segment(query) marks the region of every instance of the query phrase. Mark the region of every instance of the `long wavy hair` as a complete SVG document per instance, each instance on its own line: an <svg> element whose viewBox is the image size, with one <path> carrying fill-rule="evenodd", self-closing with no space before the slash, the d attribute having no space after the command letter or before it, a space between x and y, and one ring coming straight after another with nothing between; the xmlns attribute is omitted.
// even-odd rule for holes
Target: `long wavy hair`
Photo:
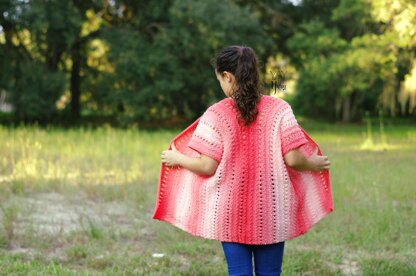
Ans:
<svg viewBox="0 0 416 276"><path fill-rule="evenodd" d="M252 48L244 46L229 46L220 51L210 62L218 74L223 74L224 71L228 71L234 75L236 80L236 85L235 90L230 97L235 101L235 106L239 112L239 122L243 121L245 126L247 126L256 119L258 113L257 104L262 95L262 88L259 79L259 64L257 56Z"/></svg>

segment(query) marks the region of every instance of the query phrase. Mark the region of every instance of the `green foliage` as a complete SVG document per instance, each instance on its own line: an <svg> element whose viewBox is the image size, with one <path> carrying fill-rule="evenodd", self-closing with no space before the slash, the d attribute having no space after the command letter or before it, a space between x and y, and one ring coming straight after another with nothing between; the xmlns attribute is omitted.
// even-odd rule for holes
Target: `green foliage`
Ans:
<svg viewBox="0 0 416 276"><path fill-rule="evenodd" d="M332 12L330 18L333 25L337 26L341 33L341 36L348 41L357 36L363 35L371 32L376 31L377 27L376 23L373 18L371 14L371 1L355 0L341 0L339 4Z"/></svg>
<svg viewBox="0 0 416 276"><path fill-rule="evenodd" d="M26 29L30 32L31 48L32 55L42 55L45 62L50 66L56 66L60 60L60 56L63 52L68 51L75 41L82 25L82 16L71 1L44 1L36 1L30 4L30 6L26 5L22 17L20 28L21 30Z"/></svg>
<svg viewBox="0 0 416 276"><path fill-rule="evenodd" d="M37 1L33 2L17 1L9 1L7 5L2 6L0 23L4 28L5 44L0 46L4 52L5 58L1 65L8 69L5 77L0 79L0 88L8 92L9 98L14 107L16 119L26 121L39 121L44 122L49 121L57 115L56 101L61 97L68 86L65 69L62 63L63 56L71 50L71 46L77 38L76 34L80 31L82 22L80 15L71 1Z"/></svg>
<svg viewBox="0 0 416 276"><path fill-rule="evenodd" d="M400 81L409 70L409 52L401 50L402 44L395 33L384 31L382 23L378 22L371 12L372 7L370 2L358 0L342 0L339 5L332 11L330 18L333 27L328 27L329 24L314 20L301 24L299 30L287 43L288 47L291 51L292 62L297 66L300 75L297 84L297 92L293 99L294 107L305 115L343 121L360 120L363 116L365 110L371 110L373 114L377 114L379 109L384 109L391 115L396 115L398 105L395 99L399 91Z"/></svg>
<svg viewBox="0 0 416 276"><path fill-rule="evenodd" d="M161 120L172 122L194 119L204 111L208 105L224 97L209 62L216 52L227 45L240 44L254 47L263 63L271 58L281 54L284 60L289 59L298 72L289 75L297 82L295 95L291 95L295 109L306 115L333 120L358 121L368 109L374 116L381 108L388 116L409 115L416 110L415 82L416 70L416 34L413 27L416 23L416 4L410 0L304 0L297 6L286 0L274 1L219 0L123 1L45 1L4 0L0 5L0 67L5 68L0 76L0 91L15 108L14 119L29 121L50 121L62 112L78 119L80 114L110 117L122 124L128 124L137 119L151 125ZM263 65L261 74L268 73Z"/></svg>
<svg viewBox="0 0 416 276"><path fill-rule="evenodd" d="M166 119L175 115L190 117L195 117L201 114L208 104L224 96L219 88L209 61L220 48L230 44L245 44L255 47L260 55L265 51L265 47L270 43L257 20L248 10L226 1L211 0L209 1L174 1L164 15L166 22L150 24L158 30L149 37L147 34L130 28L126 28L116 33L110 31L106 33L105 38L111 45L112 50L109 56L110 62L115 65L115 73L108 78L102 79L97 85L102 88L113 89L114 93L107 94L106 103L112 105L112 110L117 110L121 104L123 112L122 116L144 119ZM100 91L95 99L103 98ZM152 6L148 9L158 9Z"/></svg>
<svg viewBox="0 0 416 276"><path fill-rule="evenodd" d="M37 120L42 121L50 120L57 114L56 107L56 102L63 92L65 88L65 76L60 72L53 72L49 70L42 64L27 62L20 65L18 69L19 79L13 84L13 92L11 95L11 101L13 104L16 111L16 115L19 119L27 121Z"/></svg>
<svg viewBox="0 0 416 276"><path fill-rule="evenodd" d="M308 21L317 20L323 22L325 26L332 26L333 24L331 17L333 10L338 6L341 1L339 0L302 0L301 4L297 10L300 17L299 19L299 23L310 22Z"/></svg>
<svg viewBox="0 0 416 276"><path fill-rule="evenodd" d="M315 58L322 60L344 50L347 46L347 42L341 38L337 29L327 29L322 22L317 20L314 20L300 25L300 32L297 32L287 43L292 52L292 61L299 67L308 66L308 62Z"/></svg>

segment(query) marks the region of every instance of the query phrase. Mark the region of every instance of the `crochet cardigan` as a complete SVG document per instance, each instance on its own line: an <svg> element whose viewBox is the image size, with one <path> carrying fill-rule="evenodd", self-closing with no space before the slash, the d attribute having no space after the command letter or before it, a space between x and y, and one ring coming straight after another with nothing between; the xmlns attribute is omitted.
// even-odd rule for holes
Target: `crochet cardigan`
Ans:
<svg viewBox="0 0 416 276"><path fill-rule="evenodd" d="M257 105L259 113L255 121L247 127L238 123L238 112L231 98L226 98L210 106L204 114L172 140L169 147L174 143L179 151L189 156L194 157L204 154L218 161L219 165L214 175L210 176L196 174L180 166L169 167L162 163L155 209L153 219L167 222L193 235L215 240L251 244L270 244L294 238L307 232L311 227L334 209L331 192L329 171L314 172L308 171L297 171L287 166L282 157L289 151L298 147L306 158L318 147L318 155L322 155L319 147L298 124L290 105L282 99L263 95Z"/></svg>

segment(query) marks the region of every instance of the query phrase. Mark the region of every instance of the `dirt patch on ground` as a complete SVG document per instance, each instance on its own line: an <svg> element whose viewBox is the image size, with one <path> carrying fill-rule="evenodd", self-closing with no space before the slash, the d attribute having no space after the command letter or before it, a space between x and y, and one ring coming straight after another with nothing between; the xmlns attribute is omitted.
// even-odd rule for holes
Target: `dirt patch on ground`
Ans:
<svg viewBox="0 0 416 276"><path fill-rule="evenodd" d="M134 232L133 237L150 235L152 232L149 225L151 220L151 215L147 213L143 207L135 205L131 202L95 200L88 199L86 195L80 193L75 196L64 195L56 192L44 193L31 194L27 196L17 196L9 198L6 202L1 202L0 217L0 223L3 227L0 230L0 235L3 233L8 243L8 250L18 253L24 253L28 250L20 248L19 244L27 238L46 237L54 237L58 238L63 237L68 234L79 232L91 233L95 230L102 231L111 231L111 233L123 234L127 232ZM13 217L5 213L13 213Z"/></svg>
<svg viewBox="0 0 416 276"><path fill-rule="evenodd" d="M92 225L96 227L104 227L117 224L119 228L129 228L134 224L139 222L139 219L134 217L133 208L122 202L113 202L95 201L89 200L81 194L76 197L70 198L61 194L53 192L54 193L41 193L32 195L29 197L19 198L19 203L20 215L16 225L16 230L20 231L24 231L31 228L40 234L53 235L71 233L69 232L84 230Z"/></svg>
<svg viewBox="0 0 416 276"><path fill-rule="evenodd" d="M338 267L343 273L343 275L350 276L362 275L362 272L358 262L348 256L345 256L342 261L342 263L338 265Z"/></svg>

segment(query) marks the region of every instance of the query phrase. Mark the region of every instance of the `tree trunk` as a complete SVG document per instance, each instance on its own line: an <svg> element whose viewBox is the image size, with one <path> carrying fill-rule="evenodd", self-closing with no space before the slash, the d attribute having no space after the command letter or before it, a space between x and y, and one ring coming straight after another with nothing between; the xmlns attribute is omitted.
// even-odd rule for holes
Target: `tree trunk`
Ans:
<svg viewBox="0 0 416 276"><path fill-rule="evenodd" d="M355 120L359 119L357 117L357 114L359 110L359 108L362 103L364 99L364 96L362 92L354 92L353 95L354 95L353 102L351 109L351 119Z"/></svg>
<svg viewBox="0 0 416 276"><path fill-rule="evenodd" d="M340 120L342 115L341 113L342 111L342 100L341 96L336 96L334 100L335 119L336 120Z"/></svg>
<svg viewBox="0 0 416 276"><path fill-rule="evenodd" d="M351 112L350 114L351 107L350 109L351 103L351 98L350 96L346 96L343 103L343 108L342 121L346 122L350 121L351 117Z"/></svg>
<svg viewBox="0 0 416 276"><path fill-rule="evenodd" d="M71 78L70 82L71 102L71 113L73 117L78 118L80 115L80 70L81 62L80 45L77 43L75 43L73 48L71 58L72 56L72 61Z"/></svg>
<svg viewBox="0 0 416 276"><path fill-rule="evenodd" d="M77 41L73 44L72 48L71 57L72 61L71 78L70 82L71 104L71 112L73 117L78 118L80 115L80 106L81 84L81 78L80 74L82 59L82 48L87 42L96 37L97 37L101 30L96 30L83 37L79 37Z"/></svg>

